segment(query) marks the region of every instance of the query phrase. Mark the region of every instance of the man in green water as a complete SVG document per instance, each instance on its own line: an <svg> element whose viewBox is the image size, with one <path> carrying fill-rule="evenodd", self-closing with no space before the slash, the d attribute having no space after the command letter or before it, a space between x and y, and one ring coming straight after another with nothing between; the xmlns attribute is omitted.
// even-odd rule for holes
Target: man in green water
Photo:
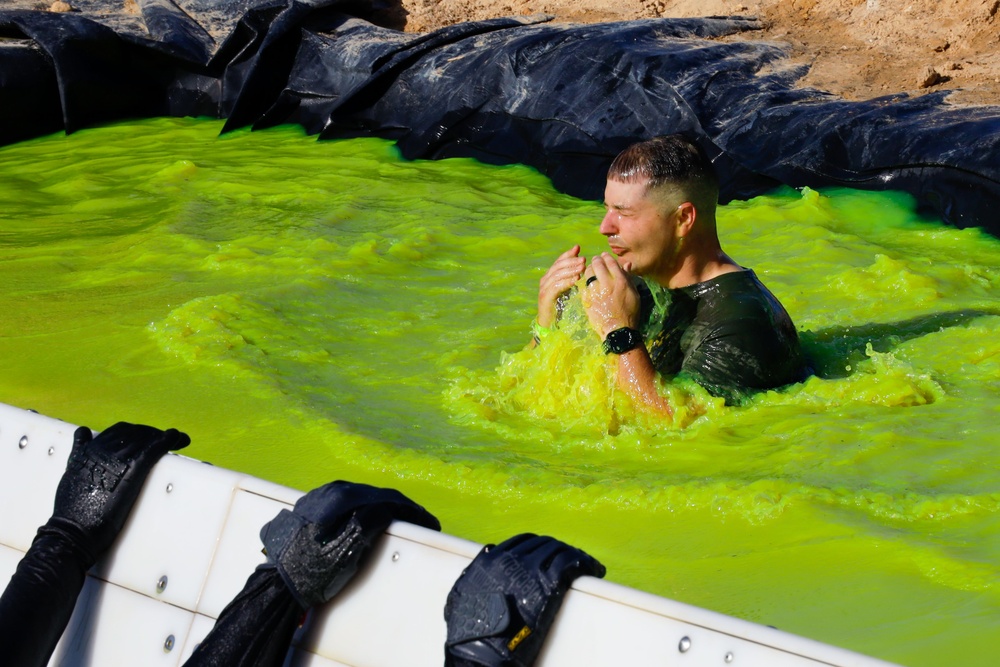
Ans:
<svg viewBox="0 0 1000 667"><path fill-rule="evenodd" d="M619 154L610 167L605 193L606 212L599 229L608 239L611 251L593 257L589 268L577 245L560 255L540 281L537 325L543 329L556 326L558 298L586 275L582 297L590 323L603 341L604 352L617 356L619 385L636 400L672 416L673 409L657 390L656 375L688 374L714 395L725 397L728 403L736 403L749 394L803 380L807 373L794 324L782 306L751 270L739 265L721 249L716 227L719 182L709 159L697 145L678 134L637 143ZM638 276L669 289L670 305L661 330L648 332L648 350L643 339L643 300L632 276Z"/></svg>

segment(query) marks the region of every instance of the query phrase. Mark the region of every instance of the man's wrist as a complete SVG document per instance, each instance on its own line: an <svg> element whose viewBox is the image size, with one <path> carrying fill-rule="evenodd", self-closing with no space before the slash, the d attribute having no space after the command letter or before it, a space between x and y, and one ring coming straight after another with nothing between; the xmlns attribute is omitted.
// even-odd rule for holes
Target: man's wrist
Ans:
<svg viewBox="0 0 1000 667"><path fill-rule="evenodd" d="M533 339L536 346L540 344L541 340L547 336L552 332L554 327L548 327L541 325L537 319L533 321L531 326Z"/></svg>
<svg viewBox="0 0 1000 667"><path fill-rule="evenodd" d="M45 542L51 549L53 544L58 543L60 550L74 554L74 558L87 570L95 564L103 554L103 552L96 552L94 546L84 530L74 522L60 517L53 516L37 530L35 541Z"/></svg>

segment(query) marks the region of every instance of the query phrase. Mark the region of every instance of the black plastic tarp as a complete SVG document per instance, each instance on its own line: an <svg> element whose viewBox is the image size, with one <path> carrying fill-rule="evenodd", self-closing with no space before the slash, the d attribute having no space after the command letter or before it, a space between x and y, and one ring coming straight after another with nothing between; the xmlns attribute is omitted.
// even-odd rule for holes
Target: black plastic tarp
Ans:
<svg viewBox="0 0 1000 667"><path fill-rule="evenodd" d="M964 107L947 104L945 92L917 97L898 95L854 103L820 91L795 87L806 70L789 65L784 46L752 40L756 21L737 18L663 19L589 25L554 25L542 17L501 19L454 25L428 34L409 34L376 24L393 15L393 6L333 0L137 0L141 14L127 14L109 0L79 0L79 12L0 11L0 142L7 143L63 129L70 131L120 119L164 115L225 117L225 130L296 122L323 138L373 135L394 138L407 158L475 157L493 163L519 162L539 168L564 192L587 198L601 198L606 168L617 151L636 140L674 132L694 134L717 160L725 200L758 194L779 184L816 187L836 185L909 191L923 207L957 226L980 226L1000 236L1000 107ZM717 39L743 33L743 41Z"/></svg>

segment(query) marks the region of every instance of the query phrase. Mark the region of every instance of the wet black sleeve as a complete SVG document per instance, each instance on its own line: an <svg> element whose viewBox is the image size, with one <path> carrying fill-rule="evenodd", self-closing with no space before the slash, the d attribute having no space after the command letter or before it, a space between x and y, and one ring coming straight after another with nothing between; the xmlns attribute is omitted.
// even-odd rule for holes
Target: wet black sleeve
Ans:
<svg viewBox="0 0 1000 667"><path fill-rule="evenodd" d="M88 570L94 563L94 559L77 538L62 529L47 524L40 528L27 553L19 564L0 600L0 653L4 664L22 667L42 667L46 665L72 614Z"/></svg>
<svg viewBox="0 0 1000 667"><path fill-rule="evenodd" d="M198 646L183 667L279 667L283 664L296 628L305 611L298 603L278 572L273 567L255 571L248 579L243 589L223 611L210 633Z"/></svg>

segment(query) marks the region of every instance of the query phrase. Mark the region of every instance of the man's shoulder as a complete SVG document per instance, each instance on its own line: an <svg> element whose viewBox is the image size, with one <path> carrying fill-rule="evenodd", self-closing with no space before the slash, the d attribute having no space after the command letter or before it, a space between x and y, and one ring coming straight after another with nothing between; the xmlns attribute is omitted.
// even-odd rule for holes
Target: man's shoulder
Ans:
<svg viewBox="0 0 1000 667"><path fill-rule="evenodd" d="M777 299L758 278L751 269L727 273L691 287L689 292L698 302L696 319L706 324L714 323L722 327L728 323L741 322L747 323L757 321L773 325L778 320L788 318L787 312Z"/></svg>
<svg viewBox="0 0 1000 667"><path fill-rule="evenodd" d="M802 379L804 366L798 336L791 319L781 304L750 270L726 274L710 281L714 285L701 284L696 316L689 331L682 369L690 373L713 394L727 396L727 401L743 393L780 386Z"/></svg>

